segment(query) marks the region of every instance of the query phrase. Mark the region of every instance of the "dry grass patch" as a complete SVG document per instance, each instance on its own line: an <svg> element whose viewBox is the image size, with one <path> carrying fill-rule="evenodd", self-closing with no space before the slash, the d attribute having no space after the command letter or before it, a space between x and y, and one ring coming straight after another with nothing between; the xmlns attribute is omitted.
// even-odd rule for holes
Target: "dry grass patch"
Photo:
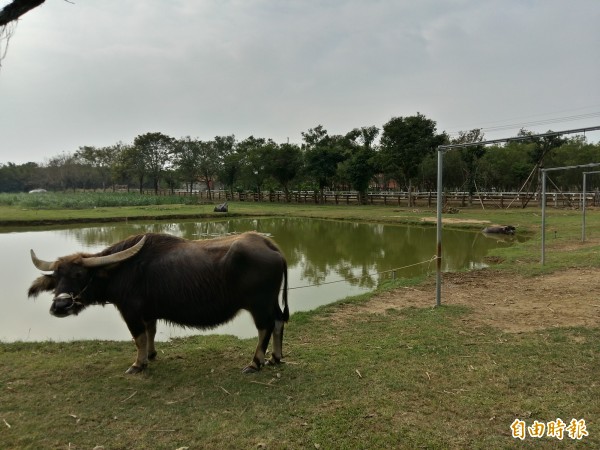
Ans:
<svg viewBox="0 0 600 450"><path fill-rule="evenodd" d="M600 323L600 268L578 268L532 277L526 277L518 274L487 270L477 270L468 272L443 274L442 303L449 305L459 305L471 308L471 312L461 320L471 323L472 327L491 326L506 332L523 332L539 330L552 327L563 327L574 326L597 327ZM435 305L435 283L431 280L415 288L402 287L376 295L367 302L343 305L328 319L346 322L365 313L384 314L391 309L397 310L409 307L426 308Z"/></svg>

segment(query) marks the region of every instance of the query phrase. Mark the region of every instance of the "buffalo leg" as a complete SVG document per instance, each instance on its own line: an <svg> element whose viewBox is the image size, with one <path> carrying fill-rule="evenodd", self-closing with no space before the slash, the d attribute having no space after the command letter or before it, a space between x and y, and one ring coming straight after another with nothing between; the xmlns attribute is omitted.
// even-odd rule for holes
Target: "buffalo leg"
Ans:
<svg viewBox="0 0 600 450"><path fill-rule="evenodd" d="M137 350L137 356L136 360L130 368L125 373L132 374L139 373L145 369L148 363L148 337L145 331L134 338Z"/></svg>
<svg viewBox="0 0 600 450"><path fill-rule="evenodd" d="M125 319L128 327L134 339L137 350L137 357L133 365L125 373L132 374L138 373L144 370L148 363L148 344L149 346L148 332L146 326L143 321L139 320L133 321Z"/></svg>
<svg viewBox="0 0 600 450"><path fill-rule="evenodd" d="M145 322L147 338L148 360L153 360L157 357L157 352L155 346L156 324L156 319L149 322Z"/></svg>
<svg viewBox="0 0 600 450"><path fill-rule="evenodd" d="M271 357L267 364L274 365L279 364L283 356L282 347L283 342L284 320L275 320L275 324L273 330L273 335L272 352Z"/></svg>
<svg viewBox="0 0 600 450"><path fill-rule="evenodd" d="M259 371L265 362L265 356L268 346L271 335L273 331L273 325L265 329L258 329L258 342L256 350L253 359L250 364L243 369L243 373L251 373Z"/></svg>
<svg viewBox="0 0 600 450"><path fill-rule="evenodd" d="M272 351L271 358L266 362L270 365L275 365L280 363L283 356L283 339L285 319L284 314L281 310L278 303L278 299L277 294L274 299L274 314L275 318L273 330L273 338Z"/></svg>

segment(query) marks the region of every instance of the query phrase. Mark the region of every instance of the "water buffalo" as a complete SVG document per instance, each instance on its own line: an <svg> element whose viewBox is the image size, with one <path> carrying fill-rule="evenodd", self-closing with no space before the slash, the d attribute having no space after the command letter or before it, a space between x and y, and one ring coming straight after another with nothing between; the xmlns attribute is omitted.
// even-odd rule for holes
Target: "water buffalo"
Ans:
<svg viewBox="0 0 600 450"><path fill-rule="evenodd" d="M141 372L157 354L154 341L157 319L189 327L211 328L229 321L242 309L249 311L258 330L258 343L252 362L244 368L244 372L258 371L265 362L265 354L272 334L272 353L268 364L277 364L281 361L284 323L289 319L287 295L287 263L281 251L273 241L257 233L249 232L243 234L207 240L191 241L165 234L147 234L134 236L115 244L96 254L78 253L49 262L39 260L31 249L31 257L34 265L40 270L53 273L42 275L34 281L28 291L29 297L35 297L43 291L52 291L55 295L49 312L56 317L75 316L89 305L113 303L119 311L133 336L137 349L137 358L127 373ZM278 300L282 283L283 312Z"/></svg>
<svg viewBox="0 0 600 450"><path fill-rule="evenodd" d="M228 212L228 206L227 202L215 206L214 211L215 212Z"/></svg>
<svg viewBox="0 0 600 450"><path fill-rule="evenodd" d="M494 234L499 234L514 235L516 229L514 226L510 225L503 226L495 225L496 226L492 226L486 227L483 231L483 233Z"/></svg>

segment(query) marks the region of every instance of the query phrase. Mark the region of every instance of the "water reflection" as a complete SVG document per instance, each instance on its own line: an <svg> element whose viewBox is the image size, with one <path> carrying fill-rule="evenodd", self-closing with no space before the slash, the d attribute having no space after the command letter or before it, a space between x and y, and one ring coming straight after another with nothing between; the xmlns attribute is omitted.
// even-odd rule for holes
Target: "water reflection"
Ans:
<svg viewBox="0 0 600 450"><path fill-rule="evenodd" d="M176 223L125 223L80 227L46 231L0 233L0 244L4 251L0 276L4 277L2 285L7 287L1 301L5 312L0 319L0 340L60 340L93 338L104 339L129 339L124 322L112 307L87 309L80 317L63 319L52 318L47 312L50 295L40 296L32 310L32 302L25 299L27 287L39 273L29 261L29 248L33 248L41 259L50 259L78 251L96 252L113 243L134 234L148 232L168 233L190 239L203 239L214 236L253 230L272 235L288 259L290 288L290 303L291 312L306 310L352 295L372 290L380 280L379 272L399 268L397 276L412 277L435 269L434 264L416 264L431 259L435 252L435 228L428 228L291 218L262 218L258 219L232 219L217 221L184 221ZM462 268L480 266L489 249L511 244L507 242L487 238L481 233L444 230L443 270L456 270ZM256 333L248 314L244 314L215 332L236 334L241 337L252 337ZM158 337L163 340L175 336L198 334L198 330L186 330L161 324Z"/></svg>

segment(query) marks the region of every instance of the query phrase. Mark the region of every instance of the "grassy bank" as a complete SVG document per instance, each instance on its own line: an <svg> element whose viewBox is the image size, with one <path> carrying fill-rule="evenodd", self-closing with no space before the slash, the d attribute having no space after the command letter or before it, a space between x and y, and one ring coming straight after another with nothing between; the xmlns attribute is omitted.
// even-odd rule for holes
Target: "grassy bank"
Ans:
<svg viewBox="0 0 600 450"><path fill-rule="evenodd" d="M383 314L338 314L348 303L368 305L370 294L293 316L285 331L284 348L286 364L250 376L239 373L253 352L255 341L223 336L192 337L159 344L159 357L142 376L128 376L123 373L135 356L132 342L0 343L0 448L65 449L102 447L106 449L249 448L333 449L376 448L552 448L577 445L593 448L600 446L600 399L597 379L600 332L599 328L558 328L509 335L492 327L471 328L464 319L472 312L463 307L390 310ZM532 237L527 241L489 256L498 263L490 270L534 274L576 266L600 267L599 212L589 211L589 239L584 245L580 241L581 216L579 211L549 210L548 264L543 268L539 266L539 209L505 211L472 209L444 217L455 219L447 226L481 228L484 221L512 224ZM420 208L366 207L230 203L230 215L281 215L401 223L420 223L435 216L435 211ZM211 205L147 205L76 210L25 210L17 206L0 207L2 221L9 213L15 223L37 223L36 213L48 214L44 220L79 219L89 221L143 217L214 215ZM589 435L578 442L566 436L562 442L555 438L514 440L509 426L517 417L527 422L585 419ZM381 288L389 290L400 285L398 281Z"/></svg>
<svg viewBox="0 0 600 450"><path fill-rule="evenodd" d="M352 206L347 205L290 204L283 203L229 202L229 214L213 213L214 205L203 201L199 203L195 197L159 196L140 195L133 193L88 193L62 194L48 193L44 194L0 194L0 226L40 225L128 220L164 220L199 217L250 216L260 215L313 217L335 219L431 225L435 219L435 209L422 204L411 208L378 205ZM519 226L522 232L538 229L540 213L538 208L501 210L497 209L484 210L475 207L462 209L459 214L446 215L450 222L447 226L456 227L482 228L480 221L488 221L494 223L508 223ZM549 215L562 216L565 212L561 210L549 210Z"/></svg>

